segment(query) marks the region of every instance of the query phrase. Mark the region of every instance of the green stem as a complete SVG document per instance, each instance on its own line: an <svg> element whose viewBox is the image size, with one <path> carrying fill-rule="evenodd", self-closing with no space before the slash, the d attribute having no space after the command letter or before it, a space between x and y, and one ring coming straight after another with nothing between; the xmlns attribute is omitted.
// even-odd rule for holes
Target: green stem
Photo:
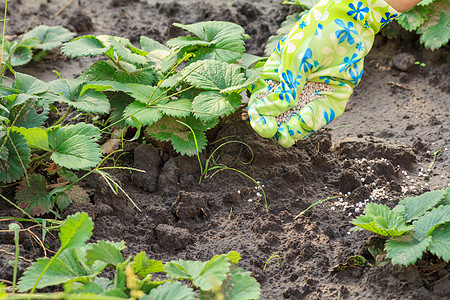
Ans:
<svg viewBox="0 0 450 300"><path fill-rule="evenodd" d="M329 200L341 197L344 197L341 195L335 195L337 196L333 196L323 199L322 199L312 204L306 209L296 216L294 219L296 219L298 218L310 209L316 205Z"/></svg>
<svg viewBox="0 0 450 300"><path fill-rule="evenodd" d="M7 5L8 1L6 0L5 1L5 6L3 24L2 40L1 57L1 64L5 63L4 62L4 49L5 37L6 23ZM0 77L0 83L2 83L2 79L3 75L5 69L3 67L2 69L2 73Z"/></svg>
<svg viewBox="0 0 450 300"><path fill-rule="evenodd" d="M51 152L48 152L44 153L44 154L37 157L31 160L30 164L32 164L36 162L37 161L46 159L51 156L52 153Z"/></svg>
<svg viewBox="0 0 450 300"><path fill-rule="evenodd" d="M59 118L52 126L55 126L63 122L68 115L74 110L73 106L70 106L69 108L64 115Z"/></svg>

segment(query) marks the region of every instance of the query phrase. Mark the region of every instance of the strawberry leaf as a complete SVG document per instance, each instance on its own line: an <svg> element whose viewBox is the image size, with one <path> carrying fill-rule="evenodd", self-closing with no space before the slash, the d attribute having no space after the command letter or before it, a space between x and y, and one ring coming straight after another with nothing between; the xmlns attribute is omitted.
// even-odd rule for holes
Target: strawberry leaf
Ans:
<svg viewBox="0 0 450 300"><path fill-rule="evenodd" d="M75 214L67 217L65 221L61 226L59 236L61 243L61 248L64 249L70 248L83 247L88 239L92 236L92 231L94 227L94 223L86 212L79 212Z"/></svg>
<svg viewBox="0 0 450 300"><path fill-rule="evenodd" d="M158 287L151 290L149 295L145 295L140 299L147 300L165 300L169 299L174 300L195 300L195 294L192 288L187 287L179 282L166 282L163 284L158 286Z"/></svg>
<svg viewBox="0 0 450 300"><path fill-rule="evenodd" d="M124 244L123 242L118 244L112 242L104 241L100 241L95 244L92 244L91 248L87 250L86 257L86 264L91 266L94 262L99 261L105 262L107 264L116 266L120 263L124 262L124 259L120 251L125 248Z"/></svg>
<svg viewBox="0 0 450 300"><path fill-rule="evenodd" d="M214 91L206 91L201 93L196 97L192 103L192 107L195 115L198 118L207 120L225 116L231 114L238 108L241 103L241 97L238 93L233 93L229 95L222 94L218 92Z"/></svg>
<svg viewBox="0 0 450 300"><path fill-rule="evenodd" d="M413 223L414 227L415 235L419 240L423 240L426 237L433 233L436 227L447 222L450 222L450 206L446 205L442 205L431 211L426 213Z"/></svg>
<svg viewBox="0 0 450 300"><path fill-rule="evenodd" d="M16 132L10 132L3 135L0 139L0 182L9 183L14 181L18 179L24 175L27 169L30 162L30 149L24 137L20 133Z"/></svg>
<svg viewBox="0 0 450 300"><path fill-rule="evenodd" d="M198 88L206 90L219 91L235 86L241 86L245 81L245 75L241 73L241 69L239 66L212 60L204 60L191 64L181 72L182 76L186 76L185 80Z"/></svg>
<svg viewBox="0 0 450 300"><path fill-rule="evenodd" d="M110 47L106 47L97 37L90 35L79 37L69 42L64 44L61 49L61 52L65 55L72 58L86 56L97 56L105 53Z"/></svg>
<svg viewBox="0 0 450 300"><path fill-rule="evenodd" d="M405 236L393 239L387 241L385 248L387 252L386 257L391 259L392 264L408 265L413 264L420 258L422 257L423 253L431 243L432 238L428 237L421 241L411 236Z"/></svg>
<svg viewBox="0 0 450 300"><path fill-rule="evenodd" d="M233 23L218 21L209 21L186 25L175 23L173 25L183 29L192 33L196 36L192 37L179 37L168 41L167 45L176 49L188 47L196 46L196 56L192 61L211 59L220 61L233 63L242 57L242 55L245 50L244 41L247 37L242 27Z"/></svg>
<svg viewBox="0 0 450 300"><path fill-rule="evenodd" d="M35 47L33 48L40 49L45 51L49 51L60 46L62 43L67 41L71 39L75 36L75 33L71 32L67 29L61 26L51 26L41 25L36 27L30 31L24 34L23 39L24 40L32 39L36 39L39 43L33 46Z"/></svg>
<svg viewBox="0 0 450 300"><path fill-rule="evenodd" d="M227 278L227 274L230 270L230 262L226 255L219 255L204 263L197 261L187 261L181 260L168 262L165 266L166 271L169 278L182 279L186 279L192 281L194 285L204 291L209 291L215 286L222 285L223 281Z"/></svg>
<svg viewBox="0 0 450 300"><path fill-rule="evenodd" d="M432 240L431 244L429 246L429 251L447 262L450 260L450 223L448 222L440 226L431 234Z"/></svg>
<svg viewBox="0 0 450 300"><path fill-rule="evenodd" d="M58 98L59 102L65 103L76 108L87 112L98 113L105 113L109 112L110 108L109 100L107 98L102 92L97 91L93 89L83 89L85 82L80 79L58 79L50 83L51 88L50 90L54 93L58 94L60 96Z"/></svg>
<svg viewBox="0 0 450 300"><path fill-rule="evenodd" d="M429 12L429 10L427 10L422 7L413 7L413 8L401 14L397 19L398 23L404 28L409 31L417 30L428 18Z"/></svg>
<svg viewBox="0 0 450 300"><path fill-rule="evenodd" d="M164 266L163 265L161 261L151 260L146 257L146 253L144 252L140 252L135 256L133 261L130 265L132 266L135 273L137 275L142 278L145 278L148 274L161 272L165 272Z"/></svg>
<svg viewBox="0 0 450 300"><path fill-rule="evenodd" d="M23 209L28 213L35 216L39 216L49 212L53 208L54 204L51 198L47 197L46 181L43 175L39 174L31 174L23 180L17 190L15 198L19 206Z"/></svg>
<svg viewBox="0 0 450 300"><path fill-rule="evenodd" d="M132 126L134 126L135 123L133 119L134 118L139 121L140 124L145 125L150 125L158 121L163 116L160 110L157 106L146 106L145 104L135 101L128 105L125 109L123 115L126 119L126 123Z"/></svg>
<svg viewBox="0 0 450 300"><path fill-rule="evenodd" d="M48 136L47 131L41 128L33 128L15 127L14 126L13 131L17 132L23 135L25 138L30 148L36 148L48 151L51 151L48 140Z"/></svg>
<svg viewBox="0 0 450 300"><path fill-rule="evenodd" d="M445 190L438 190L434 191L428 192L419 196L413 197L409 197L405 198L398 203L394 210L403 210L402 207L404 207L405 215L404 215L407 222L414 220L423 215L425 212L434 207L441 201L443 200L446 195Z"/></svg>
<svg viewBox="0 0 450 300"><path fill-rule="evenodd" d="M5 41L3 49L3 56L5 60L10 56L9 60L9 64L14 67L15 66L19 66L24 65L29 62L30 62L33 56L33 51L32 53L31 47L22 45L17 45L16 41L12 43L6 40ZM2 44L0 39L0 45Z"/></svg>

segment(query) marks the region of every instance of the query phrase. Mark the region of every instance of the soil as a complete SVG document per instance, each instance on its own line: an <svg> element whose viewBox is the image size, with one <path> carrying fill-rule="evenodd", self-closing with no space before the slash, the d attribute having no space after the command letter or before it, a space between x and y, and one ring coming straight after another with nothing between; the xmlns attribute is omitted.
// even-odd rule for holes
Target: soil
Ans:
<svg viewBox="0 0 450 300"><path fill-rule="evenodd" d="M236 163L234 167L256 179L267 194L268 212L261 191L255 183L234 171L223 171L199 184L200 170L197 158L177 156L160 145L128 143L120 163L147 169L146 176L124 172L112 173L143 212L138 212L123 195L114 195L100 178L88 177L83 186L91 197L91 202L74 202L64 212L64 217L78 211L87 211L96 223L92 241L103 239L126 242L125 255L133 255L145 250L149 257L166 261L174 259L206 260L217 254L238 251L243 256L239 266L252 272L261 285L263 299L443 299L450 294L449 265L428 253L413 266L406 267L378 264L368 251L368 245L377 241L369 232L349 232L351 220L363 211L363 204L372 201L393 207L403 197L450 186L450 81L449 47L433 52L422 49L415 34L402 31L398 38L390 40L378 34L373 49L366 59L364 77L350 99L345 113L325 129L287 149L254 133L243 114L232 118L211 135L211 141L234 135L249 145L255 156L250 164ZM64 0L8 1L8 35L21 34L26 28L42 24L64 26L81 34L111 34L128 38L135 43L142 34L162 42L183 33L170 25L174 22L189 23L207 20L224 20L239 23L251 37L247 44L249 53L261 55L268 37L273 34L292 8L281 6L278 1L221 1L214 3L203 1L76 1L56 17L55 13L68 2ZM18 70L47 81L57 79L54 69L64 77L76 77L91 63L92 59L66 59L56 49L40 62L34 62ZM12 268L7 262L13 258L4 252L14 252L12 234L0 232L0 278L12 281ZM20 240L22 257L31 261L45 254L28 231L22 231ZM234 144L221 149L221 162L232 164L238 156L244 163L252 158L249 150ZM329 270L354 255L364 256L373 266L364 269L352 268L337 272ZM19 212L3 201L0 205L0 216L21 216ZM299 217L294 217L319 200L338 194L346 195L316 205ZM56 236L46 236L46 242L53 251L58 248ZM30 264L22 259L19 265L20 274ZM433 152L441 149L442 153L428 170L434 159ZM215 149L213 144L202 155L203 160ZM275 252L281 258L282 268L276 258L266 263ZM11 189L3 192L6 197L14 198ZM0 222L0 230L7 230L7 222ZM414 64L415 60L425 63L424 67ZM23 222L24 229L31 225Z"/></svg>

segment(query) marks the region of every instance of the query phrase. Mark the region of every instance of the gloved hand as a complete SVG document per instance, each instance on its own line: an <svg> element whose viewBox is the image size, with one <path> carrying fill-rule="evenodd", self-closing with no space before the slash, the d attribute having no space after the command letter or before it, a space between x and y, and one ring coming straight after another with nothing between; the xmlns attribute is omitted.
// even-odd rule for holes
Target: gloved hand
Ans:
<svg viewBox="0 0 450 300"><path fill-rule="evenodd" d="M363 59L372 47L375 34L398 15L397 11L382 0L322 0L299 20L286 36L282 39L264 66L261 78L254 84L248 106L248 110L251 126L264 138L274 138L284 147L292 146L296 140L303 139L324 126L343 113L347 102L354 88L360 81L363 70ZM322 92L315 92L317 99L305 105L299 112L295 112L278 125L276 117L297 105L299 96L307 82L327 83L329 88ZM274 82L279 86L274 88Z"/></svg>

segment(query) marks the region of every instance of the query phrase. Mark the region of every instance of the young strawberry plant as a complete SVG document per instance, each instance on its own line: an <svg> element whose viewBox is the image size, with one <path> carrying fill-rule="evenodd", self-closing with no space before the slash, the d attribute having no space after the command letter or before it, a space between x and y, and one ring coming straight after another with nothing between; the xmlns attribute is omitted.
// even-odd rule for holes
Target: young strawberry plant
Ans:
<svg viewBox="0 0 450 300"><path fill-rule="evenodd" d="M365 229L386 237L388 239L385 245L386 257L391 259L392 264L408 265L413 264L422 257L423 253L427 251L441 258L447 262L450 260L450 188L441 190L431 191L415 197L408 197L400 201L397 206L391 210L386 206L374 203L370 203L366 206L365 215L360 216L350 222L356 226L350 230L356 231Z"/></svg>
<svg viewBox="0 0 450 300"><path fill-rule="evenodd" d="M248 37L239 25L226 22L211 21L188 25L174 24L190 32L193 36L183 36L169 40L166 46L143 36L140 41L141 50L134 46L126 39L110 36L83 36L63 45L62 52L69 57L93 56L104 55L108 60L96 62L79 77L90 86L102 85L111 87L104 90L104 94L109 100L112 108L111 125L117 127L129 126L137 128L137 136L144 128L149 135L158 140L171 142L175 150L181 154L192 155L197 154L193 133L178 121L188 124L195 132L200 150L204 149L207 143L205 132L218 124L220 120L236 111L241 105L241 93L258 78L259 72L249 67L263 59L252 55L244 54L244 40Z"/></svg>
<svg viewBox="0 0 450 300"><path fill-rule="evenodd" d="M416 31L420 36L420 42L427 48L433 50L437 49L447 44L450 39L450 32L449 28L450 16L450 7L447 0L425 0L420 2L414 7L401 15L397 20L402 27L409 31Z"/></svg>
<svg viewBox="0 0 450 300"><path fill-rule="evenodd" d="M52 258L40 258L29 267L20 279L17 287L20 293L30 292L30 294L9 294L7 299L20 299L32 295L36 289L64 284L64 292L60 294L61 298L79 299L194 299L197 290L199 299L258 299L260 295L260 285L249 273L236 266L241 258L239 253L233 251L227 254L217 255L205 262L196 261L176 260L165 263L147 258L145 252L140 252L134 257L124 258L121 252L125 247L124 242L117 242L99 241L93 244L86 244L92 233L94 224L86 213L78 213L68 217L60 228L60 235L61 247ZM114 270L114 279L109 279L100 275L107 268ZM45 297L44 293L33 297Z"/></svg>
<svg viewBox="0 0 450 300"><path fill-rule="evenodd" d="M71 40L75 35L75 33L71 32L67 29L60 26L52 26L40 25L12 41L4 40L4 44L2 44L3 39L0 39L1 50L3 48L3 57L9 68L24 65L28 63L33 59L37 61L41 60L48 52L62 45L62 43Z"/></svg>

